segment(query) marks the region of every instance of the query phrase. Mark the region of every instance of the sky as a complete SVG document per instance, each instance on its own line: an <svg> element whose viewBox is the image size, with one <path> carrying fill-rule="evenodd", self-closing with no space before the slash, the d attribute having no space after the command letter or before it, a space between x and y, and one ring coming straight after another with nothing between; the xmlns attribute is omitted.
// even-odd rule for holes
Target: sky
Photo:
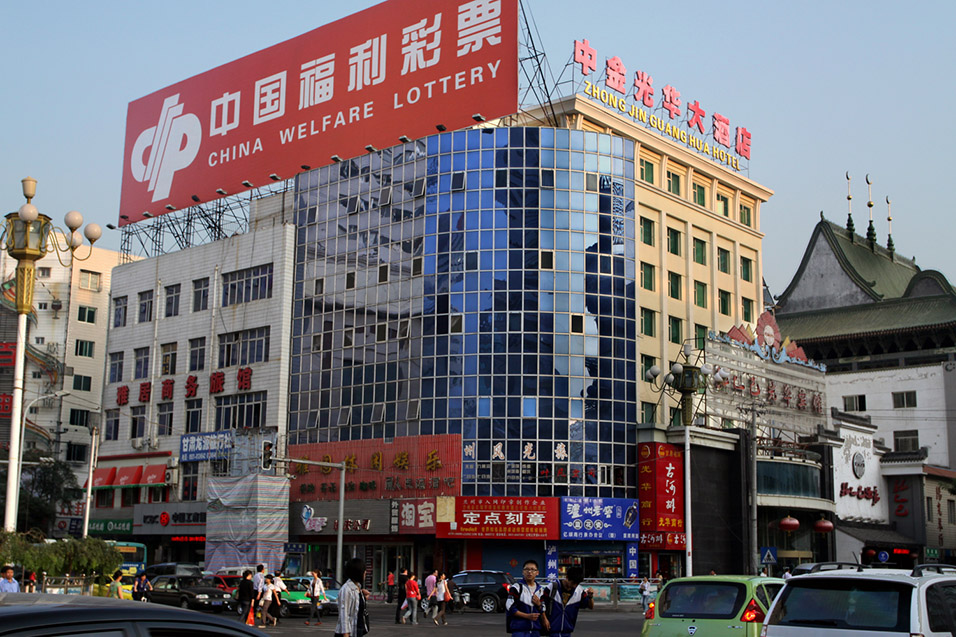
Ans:
<svg viewBox="0 0 956 637"><path fill-rule="evenodd" d="M956 119L947 112L956 101L956 50L950 28L956 21L956 3L947 1L911 3L860 0L792 2L687 0L680 3L607 0L522 0L554 77L567 76L574 40L587 38L598 53L599 71L607 57L619 56L631 72L642 69L655 77L655 86L672 85L707 110L718 111L752 133L752 157L746 175L776 193L762 208L764 276L773 294L781 294L795 273L820 212L842 225L847 217L847 170L852 178L853 211L858 233L866 232L867 173L873 183L874 219L880 243L887 242L887 195L892 203L893 237L898 254L917 257L919 267L938 270L956 283L956 250L952 250L945 191L952 190L948 167L956 141ZM29 174L38 180L36 206L60 225L65 212L75 209L105 228L100 247L118 249L121 235L104 227L118 219L127 105L134 99L378 3L366 0L328 1L165 0L160 2L38 0L30 3L5 0L0 56L5 63L7 87L0 102L0 204L11 212L23 203L19 180Z"/></svg>

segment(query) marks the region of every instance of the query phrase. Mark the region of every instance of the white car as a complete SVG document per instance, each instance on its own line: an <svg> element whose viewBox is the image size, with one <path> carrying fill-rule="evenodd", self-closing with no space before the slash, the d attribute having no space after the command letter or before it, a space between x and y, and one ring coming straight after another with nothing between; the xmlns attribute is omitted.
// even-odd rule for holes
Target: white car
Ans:
<svg viewBox="0 0 956 637"><path fill-rule="evenodd" d="M871 569L860 566L855 569L822 570L789 579L771 607L760 637L924 637L956 634L956 566L926 563L911 570L897 569Z"/></svg>

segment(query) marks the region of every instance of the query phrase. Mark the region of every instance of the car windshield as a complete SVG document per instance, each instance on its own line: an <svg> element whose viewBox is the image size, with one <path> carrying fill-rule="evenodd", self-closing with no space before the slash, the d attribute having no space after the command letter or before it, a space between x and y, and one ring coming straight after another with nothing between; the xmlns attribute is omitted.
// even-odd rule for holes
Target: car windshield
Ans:
<svg viewBox="0 0 956 637"><path fill-rule="evenodd" d="M735 618L746 600L746 585L738 582L700 581L688 581L684 582L674 582L667 586L657 600L657 609L662 618L700 618L723 619Z"/></svg>
<svg viewBox="0 0 956 637"><path fill-rule="evenodd" d="M199 581L198 585L210 587L217 587L221 584L223 584L223 580L221 578L211 577L206 577ZM180 578L185 580L189 578L187 578ZM195 585L194 583L189 585Z"/></svg>
<svg viewBox="0 0 956 637"><path fill-rule="evenodd" d="M326 591L339 589L340 587L339 583L333 578L329 577L324 577L322 578L324 589L325 587Z"/></svg>
<svg viewBox="0 0 956 637"><path fill-rule="evenodd" d="M205 580L195 577L185 577L181 576L177 578L178 586L181 588L200 586L215 586L210 579L209 583Z"/></svg>
<svg viewBox="0 0 956 637"><path fill-rule="evenodd" d="M774 609L768 623L778 625L801 626L812 626L821 628L909 632L910 612L910 603L913 587L905 583L870 579L829 578L821 579L800 578L799 582L790 579Z"/></svg>
<svg viewBox="0 0 956 637"><path fill-rule="evenodd" d="M290 579L286 579L282 581L286 584L288 591L297 592L304 592L308 590L308 587L306 583L300 580Z"/></svg>

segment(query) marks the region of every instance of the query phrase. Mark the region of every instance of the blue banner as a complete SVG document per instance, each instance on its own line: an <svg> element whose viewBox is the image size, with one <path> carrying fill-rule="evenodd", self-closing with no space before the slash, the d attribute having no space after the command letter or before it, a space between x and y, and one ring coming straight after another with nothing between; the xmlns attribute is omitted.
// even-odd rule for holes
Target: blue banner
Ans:
<svg viewBox="0 0 956 637"><path fill-rule="evenodd" d="M636 541L640 540L639 506L637 499L574 497L562 497L560 515L561 539L619 540L632 540Z"/></svg>
<svg viewBox="0 0 956 637"><path fill-rule="evenodd" d="M637 579L639 576L639 563L638 559L639 543L628 543L626 546L626 555L625 574L628 579Z"/></svg>
<svg viewBox="0 0 956 637"><path fill-rule="evenodd" d="M546 542L546 553L545 576L548 582L553 582L559 580L558 554L557 545L552 542Z"/></svg>
<svg viewBox="0 0 956 637"><path fill-rule="evenodd" d="M233 430L225 430L216 432L183 435L181 439L180 462L186 462L201 461L228 458L229 451L233 445Z"/></svg>

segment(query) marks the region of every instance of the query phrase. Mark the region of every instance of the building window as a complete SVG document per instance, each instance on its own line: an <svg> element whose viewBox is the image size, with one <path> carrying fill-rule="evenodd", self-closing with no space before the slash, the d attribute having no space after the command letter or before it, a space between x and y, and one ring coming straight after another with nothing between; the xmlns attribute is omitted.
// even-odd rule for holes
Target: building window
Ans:
<svg viewBox="0 0 956 637"><path fill-rule="evenodd" d="M650 337L654 337L656 332L655 328L656 322L656 312L646 308L641 308L641 334Z"/></svg>
<svg viewBox="0 0 956 637"><path fill-rule="evenodd" d="M113 489L101 489L96 494L96 508L113 508L114 491Z"/></svg>
<svg viewBox="0 0 956 637"><path fill-rule="evenodd" d="M695 324L695 345L697 349L702 350L705 348L708 335L709 329L706 325Z"/></svg>
<svg viewBox="0 0 956 637"><path fill-rule="evenodd" d="M81 289L99 292L100 288L100 273L81 269L80 272L80 281L79 285Z"/></svg>
<svg viewBox="0 0 956 637"><path fill-rule="evenodd" d="M902 392L893 392L892 395L894 409L910 408L915 408L917 405L916 391L906 391Z"/></svg>
<svg viewBox="0 0 956 637"><path fill-rule="evenodd" d="M133 380L144 379L149 376L149 357L150 351L148 347L143 348L138 348L134 349L134 375Z"/></svg>
<svg viewBox="0 0 956 637"><path fill-rule="evenodd" d="M682 329L682 319L671 316L669 319L669 338L670 342L680 344L683 342Z"/></svg>
<svg viewBox="0 0 956 637"><path fill-rule="evenodd" d="M146 431L146 406L135 406L130 409L130 422L131 426L130 431L130 438L132 439L145 437Z"/></svg>
<svg viewBox="0 0 956 637"><path fill-rule="evenodd" d="M127 296L114 298L114 320L113 327L126 327L127 305Z"/></svg>
<svg viewBox="0 0 956 637"><path fill-rule="evenodd" d="M79 339L77 339L75 343L75 355L82 357L93 357L94 355L95 342Z"/></svg>
<svg viewBox="0 0 956 637"><path fill-rule="evenodd" d="M89 410L79 409L70 409L69 424L77 427L88 428L89 424L89 417L90 413Z"/></svg>
<svg viewBox="0 0 956 637"><path fill-rule="evenodd" d="M37 309L40 310L47 310L48 308L48 303L46 302L38 302L37 305Z"/></svg>
<svg viewBox="0 0 956 637"><path fill-rule="evenodd" d="M190 399L185 401L185 433L199 433L202 429L202 399Z"/></svg>
<svg viewBox="0 0 956 637"><path fill-rule="evenodd" d="M193 280L193 303L192 312L204 311L208 308L209 282L209 277L197 279L198 280Z"/></svg>
<svg viewBox="0 0 956 637"><path fill-rule="evenodd" d="M105 410L104 429L104 439L108 441L119 440L119 425L120 411L117 409Z"/></svg>
<svg viewBox="0 0 956 637"><path fill-rule="evenodd" d="M754 301L746 298L742 298L742 317L744 322L752 322L754 319Z"/></svg>
<svg viewBox="0 0 956 637"><path fill-rule="evenodd" d="M647 372L656 364L657 358L649 355L643 354L641 356L641 378L646 379Z"/></svg>
<svg viewBox="0 0 956 637"><path fill-rule="evenodd" d="M77 320L84 323L95 324L96 308L85 306L79 306Z"/></svg>
<svg viewBox="0 0 956 637"><path fill-rule="evenodd" d="M707 284L699 281L694 281L694 302L697 307L706 308L707 306L707 299L708 295L707 290Z"/></svg>
<svg viewBox="0 0 956 637"><path fill-rule="evenodd" d="M152 321L153 311L153 291L151 290L139 292L139 323L143 323Z"/></svg>
<svg viewBox="0 0 956 637"><path fill-rule="evenodd" d="M157 434L160 436L168 436L172 435L173 429L173 402L166 402L157 404Z"/></svg>
<svg viewBox="0 0 956 637"><path fill-rule="evenodd" d="M703 265L706 265L706 250L707 246L706 241L698 238L693 238L693 258L695 263Z"/></svg>
<svg viewBox="0 0 956 637"><path fill-rule="evenodd" d="M51 267L36 267L36 274L37 278L42 279L50 278L51 274Z"/></svg>
<svg viewBox="0 0 956 637"><path fill-rule="evenodd" d="M718 248L717 254L718 260L718 270L723 273L730 274L730 252L727 250L722 248Z"/></svg>
<svg viewBox="0 0 956 637"><path fill-rule="evenodd" d="M38 337L35 337L35 344L38 345L44 345L45 343L45 337L40 336L36 336Z"/></svg>
<svg viewBox="0 0 956 637"><path fill-rule="evenodd" d="M671 298L679 300L681 299L682 277L680 274L672 272L668 272L668 294Z"/></svg>
<svg viewBox="0 0 956 637"><path fill-rule="evenodd" d="M681 408L677 407L670 407L670 412L669 423L671 427L681 426L682 422L682 412Z"/></svg>
<svg viewBox="0 0 956 637"><path fill-rule="evenodd" d="M321 296L324 292L324 278L319 278L314 281L314 296Z"/></svg>
<svg viewBox="0 0 956 637"><path fill-rule="evenodd" d="M947 520L949 524L956 524L956 501L952 500L947 500Z"/></svg>
<svg viewBox="0 0 956 637"><path fill-rule="evenodd" d="M200 371L204 369L205 357L205 347L206 341L205 337L200 337L189 340L190 355L189 364L189 371Z"/></svg>
<svg viewBox="0 0 956 637"><path fill-rule="evenodd" d="M654 221L645 217L640 217L640 234L642 243L650 246L654 246Z"/></svg>
<svg viewBox="0 0 956 637"><path fill-rule="evenodd" d="M640 179L647 183L654 184L654 164L649 160L641 158L639 162L640 168Z"/></svg>
<svg viewBox="0 0 956 637"><path fill-rule="evenodd" d="M215 420L215 431L219 430L260 427L265 424L267 401L267 391L216 397Z"/></svg>
<svg viewBox="0 0 956 637"><path fill-rule="evenodd" d="M182 475L182 486L181 501L196 501L198 497L199 469L199 462L184 462L180 464Z"/></svg>
<svg viewBox="0 0 956 637"><path fill-rule="evenodd" d="M694 183L692 187L692 194L694 203L700 206L706 207L706 188L702 184Z"/></svg>
<svg viewBox="0 0 956 637"><path fill-rule="evenodd" d="M378 274L378 283L387 283L389 279L389 266L387 263L379 265Z"/></svg>
<svg viewBox="0 0 956 637"><path fill-rule="evenodd" d="M74 442L67 442L66 457L67 462L82 463L87 463L87 457L88 445Z"/></svg>
<svg viewBox="0 0 956 637"><path fill-rule="evenodd" d="M681 237L682 233L680 231L673 228L667 228L667 248L669 253L680 256L681 252Z"/></svg>
<svg viewBox="0 0 956 637"><path fill-rule="evenodd" d="M744 205L740 205L739 214L739 220L741 224L748 226L752 226L752 209L748 206Z"/></svg>
<svg viewBox="0 0 956 637"><path fill-rule="evenodd" d="M730 206L729 197L725 195L721 194L717 194L716 198L717 200L717 211L726 217L729 217Z"/></svg>
<svg viewBox="0 0 956 637"><path fill-rule="evenodd" d="M81 391L91 391L91 383L92 379L90 376L78 375L74 375L73 380L73 389Z"/></svg>
<svg viewBox="0 0 956 637"><path fill-rule="evenodd" d="M919 435L918 430L900 430L894 432L894 451L903 452L914 452L919 450Z"/></svg>
<svg viewBox="0 0 956 637"><path fill-rule="evenodd" d="M843 410L846 412L861 412L866 411L866 395L851 395L849 396L843 396Z"/></svg>
<svg viewBox="0 0 956 637"><path fill-rule="evenodd" d="M223 288L222 303L224 307L272 297L273 277L273 264L270 263L223 274L222 279Z"/></svg>
<svg viewBox="0 0 956 637"><path fill-rule="evenodd" d="M161 375L176 375L176 368L178 344L176 343L161 344Z"/></svg>
<svg viewBox="0 0 956 637"><path fill-rule="evenodd" d="M131 507L140 503L140 495L141 491L140 487L120 488L121 496L121 507Z"/></svg>
<svg viewBox="0 0 956 637"><path fill-rule="evenodd" d="M641 423L655 423L657 418L657 405L652 402L647 402L641 401Z"/></svg>
<svg viewBox="0 0 956 637"><path fill-rule="evenodd" d="M723 290L719 290L719 310L720 314L727 316L731 316L731 292Z"/></svg>
<svg viewBox="0 0 956 637"><path fill-rule="evenodd" d="M124 352L114 352L109 354L109 383L115 383L122 382L124 369Z"/></svg>
<svg viewBox="0 0 956 637"><path fill-rule="evenodd" d="M554 252L550 250L541 250L539 254L539 265L540 269L550 270L554 270ZM469 252L467 260L469 262L476 259L477 253ZM478 269L475 263L475 267L465 267L469 270L474 270Z"/></svg>
<svg viewBox="0 0 956 637"><path fill-rule="evenodd" d="M654 291L655 287L655 266L649 263L641 262L641 288L650 291Z"/></svg>
<svg viewBox="0 0 956 637"><path fill-rule="evenodd" d="M237 365L245 365L269 360L270 327L257 328L219 335L219 368Z"/></svg>
<svg viewBox="0 0 956 637"><path fill-rule="evenodd" d="M751 282L753 281L753 260L746 257L741 257L740 262L740 273L741 277L744 281Z"/></svg>
<svg viewBox="0 0 956 637"><path fill-rule="evenodd" d="M927 521L932 522L933 520L933 497L925 497L926 503Z"/></svg>
<svg viewBox="0 0 956 637"><path fill-rule="evenodd" d="M165 310L165 317L173 317L179 315L179 308L181 288L181 284L176 284L165 287L165 297L166 301Z"/></svg>
<svg viewBox="0 0 956 637"><path fill-rule="evenodd" d="M32 371L30 376L34 379L39 379L43 378L43 372L37 371Z"/></svg>
<svg viewBox="0 0 956 637"><path fill-rule="evenodd" d="M681 196L681 176L677 173L668 170L667 175L667 191L677 196Z"/></svg>

